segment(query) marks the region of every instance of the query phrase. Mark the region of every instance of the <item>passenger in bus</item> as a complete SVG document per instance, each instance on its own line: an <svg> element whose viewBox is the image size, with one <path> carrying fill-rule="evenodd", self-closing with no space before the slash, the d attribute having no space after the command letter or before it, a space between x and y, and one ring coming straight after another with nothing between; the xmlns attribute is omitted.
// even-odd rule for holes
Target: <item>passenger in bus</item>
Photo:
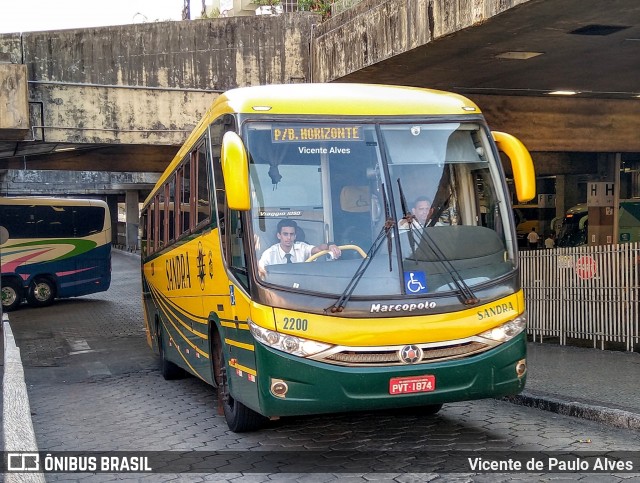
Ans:
<svg viewBox="0 0 640 483"><path fill-rule="evenodd" d="M260 276L266 275L266 266L275 264L296 263L306 261L310 256L322 251L328 250L332 258L337 260L341 255L341 250L336 244L322 244L314 246L304 242L296 241L298 227L296 221L289 219L283 219L278 223L276 236L279 242L266 249L260 258L258 263Z"/></svg>
<svg viewBox="0 0 640 483"><path fill-rule="evenodd" d="M413 229L420 229L431 224L430 222L434 214L431 201L427 196L420 196L415 201L411 210L412 217L411 224L407 217L403 217L398 223L398 228L404 230L409 229L410 225ZM448 215L448 210L443 210L440 218L431 226L440 226L444 225L442 215L446 211Z"/></svg>
<svg viewBox="0 0 640 483"><path fill-rule="evenodd" d="M404 217L399 221L398 226L401 229L409 229L410 224L414 228L419 229L424 227L432 212L431 200L425 196L420 196L415 201L411 210L412 217ZM412 218L410 223L408 218Z"/></svg>

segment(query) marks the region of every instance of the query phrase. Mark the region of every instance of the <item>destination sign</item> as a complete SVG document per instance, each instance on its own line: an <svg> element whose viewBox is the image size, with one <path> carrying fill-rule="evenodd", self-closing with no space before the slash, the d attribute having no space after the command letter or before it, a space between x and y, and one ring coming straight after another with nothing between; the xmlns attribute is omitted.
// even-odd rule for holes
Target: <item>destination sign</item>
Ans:
<svg viewBox="0 0 640 483"><path fill-rule="evenodd" d="M272 142L294 142L317 141L363 141L362 126L353 125L343 126L327 126L309 125L307 126L273 127L272 131Z"/></svg>

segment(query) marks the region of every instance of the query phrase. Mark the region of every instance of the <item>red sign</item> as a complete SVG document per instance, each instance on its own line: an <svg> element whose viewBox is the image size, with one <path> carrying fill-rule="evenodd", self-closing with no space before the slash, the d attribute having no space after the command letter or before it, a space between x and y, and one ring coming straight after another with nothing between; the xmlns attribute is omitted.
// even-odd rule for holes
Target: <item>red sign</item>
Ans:
<svg viewBox="0 0 640 483"><path fill-rule="evenodd" d="M586 255L587 256L582 256L576 261L575 266L575 270L576 274L580 279L587 280L592 279L595 275L597 270L597 266L596 262L593 257Z"/></svg>
<svg viewBox="0 0 640 483"><path fill-rule="evenodd" d="M403 394L421 392L429 392L435 390L435 375L425 375L423 376L399 377L390 379L389 390L389 394Z"/></svg>

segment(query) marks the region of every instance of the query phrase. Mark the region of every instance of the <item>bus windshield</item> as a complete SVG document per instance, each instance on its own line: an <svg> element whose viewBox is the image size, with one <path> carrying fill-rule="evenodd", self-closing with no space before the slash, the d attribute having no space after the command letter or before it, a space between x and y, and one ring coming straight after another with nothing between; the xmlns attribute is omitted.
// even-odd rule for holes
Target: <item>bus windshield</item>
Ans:
<svg viewBox="0 0 640 483"><path fill-rule="evenodd" d="M306 122L245 122L244 135L250 161L251 211L250 230L256 253L254 260L263 283L303 291L334 296L349 290L354 297L412 295L423 297L461 290L460 285L472 288L495 280L515 270L514 242L509 224L509 211L499 170L484 129L477 123L443 122L432 123ZM287 264L278 225L283 220L293 221L294 245L304 256ZM337 260L321 251L317 260L310 248L332 243L340 246L341 254Z"/></svg>

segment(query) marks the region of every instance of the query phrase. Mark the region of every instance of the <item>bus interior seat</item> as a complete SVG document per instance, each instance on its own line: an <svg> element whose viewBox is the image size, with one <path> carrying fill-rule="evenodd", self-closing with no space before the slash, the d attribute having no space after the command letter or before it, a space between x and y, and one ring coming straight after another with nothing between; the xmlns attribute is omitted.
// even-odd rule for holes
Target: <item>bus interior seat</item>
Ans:
<svg viewBox="0 0 640 483"><path fill-rule="evenodd" d="M368 186L359 186L353 185L343 187L340 194L340 209L339 218L336 226L341 227L336 234L336 243L340 245L354 244L367 251L371 244L371 196ZM344 252L343 256L356 255L356 252Z"/></svg>

